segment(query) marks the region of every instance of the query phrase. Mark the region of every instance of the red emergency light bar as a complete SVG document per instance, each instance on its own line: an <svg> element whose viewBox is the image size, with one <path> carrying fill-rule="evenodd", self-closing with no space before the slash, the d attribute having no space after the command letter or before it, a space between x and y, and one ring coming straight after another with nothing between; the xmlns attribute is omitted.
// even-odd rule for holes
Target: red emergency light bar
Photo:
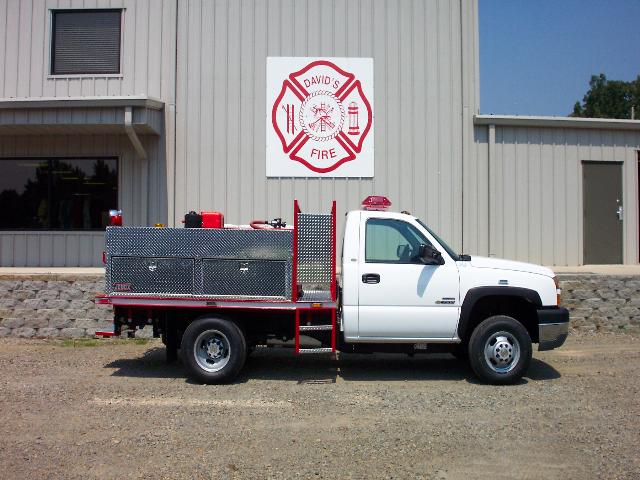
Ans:
<svg viewBox="0 0 640 480"><path fill-rule="evenodd" d="M109 225L112 226L122 226L122 211L120 210L109 210L109 216L110 220Z"/></svg>
<svg viewBox="0 0 640 480"><path fill-rule="evenodd" d="M369 196L363 200L361 205L363 210L376 211L384 211L388 209L392 204L388 198L384 196Z"/></svg>

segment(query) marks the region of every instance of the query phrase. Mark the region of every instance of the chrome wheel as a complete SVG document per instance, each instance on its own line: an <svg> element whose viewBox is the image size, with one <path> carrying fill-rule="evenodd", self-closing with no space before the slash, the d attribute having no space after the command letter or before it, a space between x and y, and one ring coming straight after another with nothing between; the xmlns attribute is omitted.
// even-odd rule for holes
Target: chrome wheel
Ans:
<svg viewBox="0 0 640 480"><path fill-rule="evenodd" d="M231 352L230 343L227 337L221 332L217 330L206 330L198 336L194 344L194 356L199 367L208 372L215 372L219 371L225 367L229 361Z"/></svg>
<svg viewBox="0 0 640 480"><path fill-rule="evenodd" d="M511 334L505 331L500 331L490 335L485 344L484 351L484 356L488 367L496 373L505 374L514 369L520 358L520 345L517 339Z"/></svg>

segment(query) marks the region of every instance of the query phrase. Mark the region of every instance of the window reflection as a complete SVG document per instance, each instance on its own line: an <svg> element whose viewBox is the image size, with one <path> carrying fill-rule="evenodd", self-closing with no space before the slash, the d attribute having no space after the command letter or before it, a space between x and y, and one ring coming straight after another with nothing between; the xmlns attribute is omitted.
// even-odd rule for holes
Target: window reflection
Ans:
<svg viewBox="0 0 640 480"><path fill-rule="evenodd" d="M0 159L0 229L94 230L104 228L108 223L108 209L117 208L117 158L77 158L21 159Z"/></svg>

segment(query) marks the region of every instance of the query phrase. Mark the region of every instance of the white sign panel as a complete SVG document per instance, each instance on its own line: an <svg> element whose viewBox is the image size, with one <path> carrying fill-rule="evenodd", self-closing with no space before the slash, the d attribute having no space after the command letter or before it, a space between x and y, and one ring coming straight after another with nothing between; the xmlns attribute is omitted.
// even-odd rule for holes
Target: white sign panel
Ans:
<svg viewBox="0 0 640 480"><path fill-rule="evenodd" d="M268 57L267 65L266 173L268 177L374 177L373 84L373 58Z"/></svg>

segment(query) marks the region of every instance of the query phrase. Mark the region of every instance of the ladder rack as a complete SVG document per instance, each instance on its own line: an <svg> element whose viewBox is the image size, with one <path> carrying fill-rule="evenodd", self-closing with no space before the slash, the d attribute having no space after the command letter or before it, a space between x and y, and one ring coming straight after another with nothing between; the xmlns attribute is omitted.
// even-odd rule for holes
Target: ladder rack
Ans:
<svg viewBox="0 0 640 480"><path fill-rule="evenodd" d="M296 198L294 202L292 300L296 303L295 320L295 353L319 353L336 352L337 301L336 268L336 201L332 202L331 212L327 214L315 214L303 213ZM312 348L300 348L300 334L306 335L330 331L330 347Z"/></svg>

